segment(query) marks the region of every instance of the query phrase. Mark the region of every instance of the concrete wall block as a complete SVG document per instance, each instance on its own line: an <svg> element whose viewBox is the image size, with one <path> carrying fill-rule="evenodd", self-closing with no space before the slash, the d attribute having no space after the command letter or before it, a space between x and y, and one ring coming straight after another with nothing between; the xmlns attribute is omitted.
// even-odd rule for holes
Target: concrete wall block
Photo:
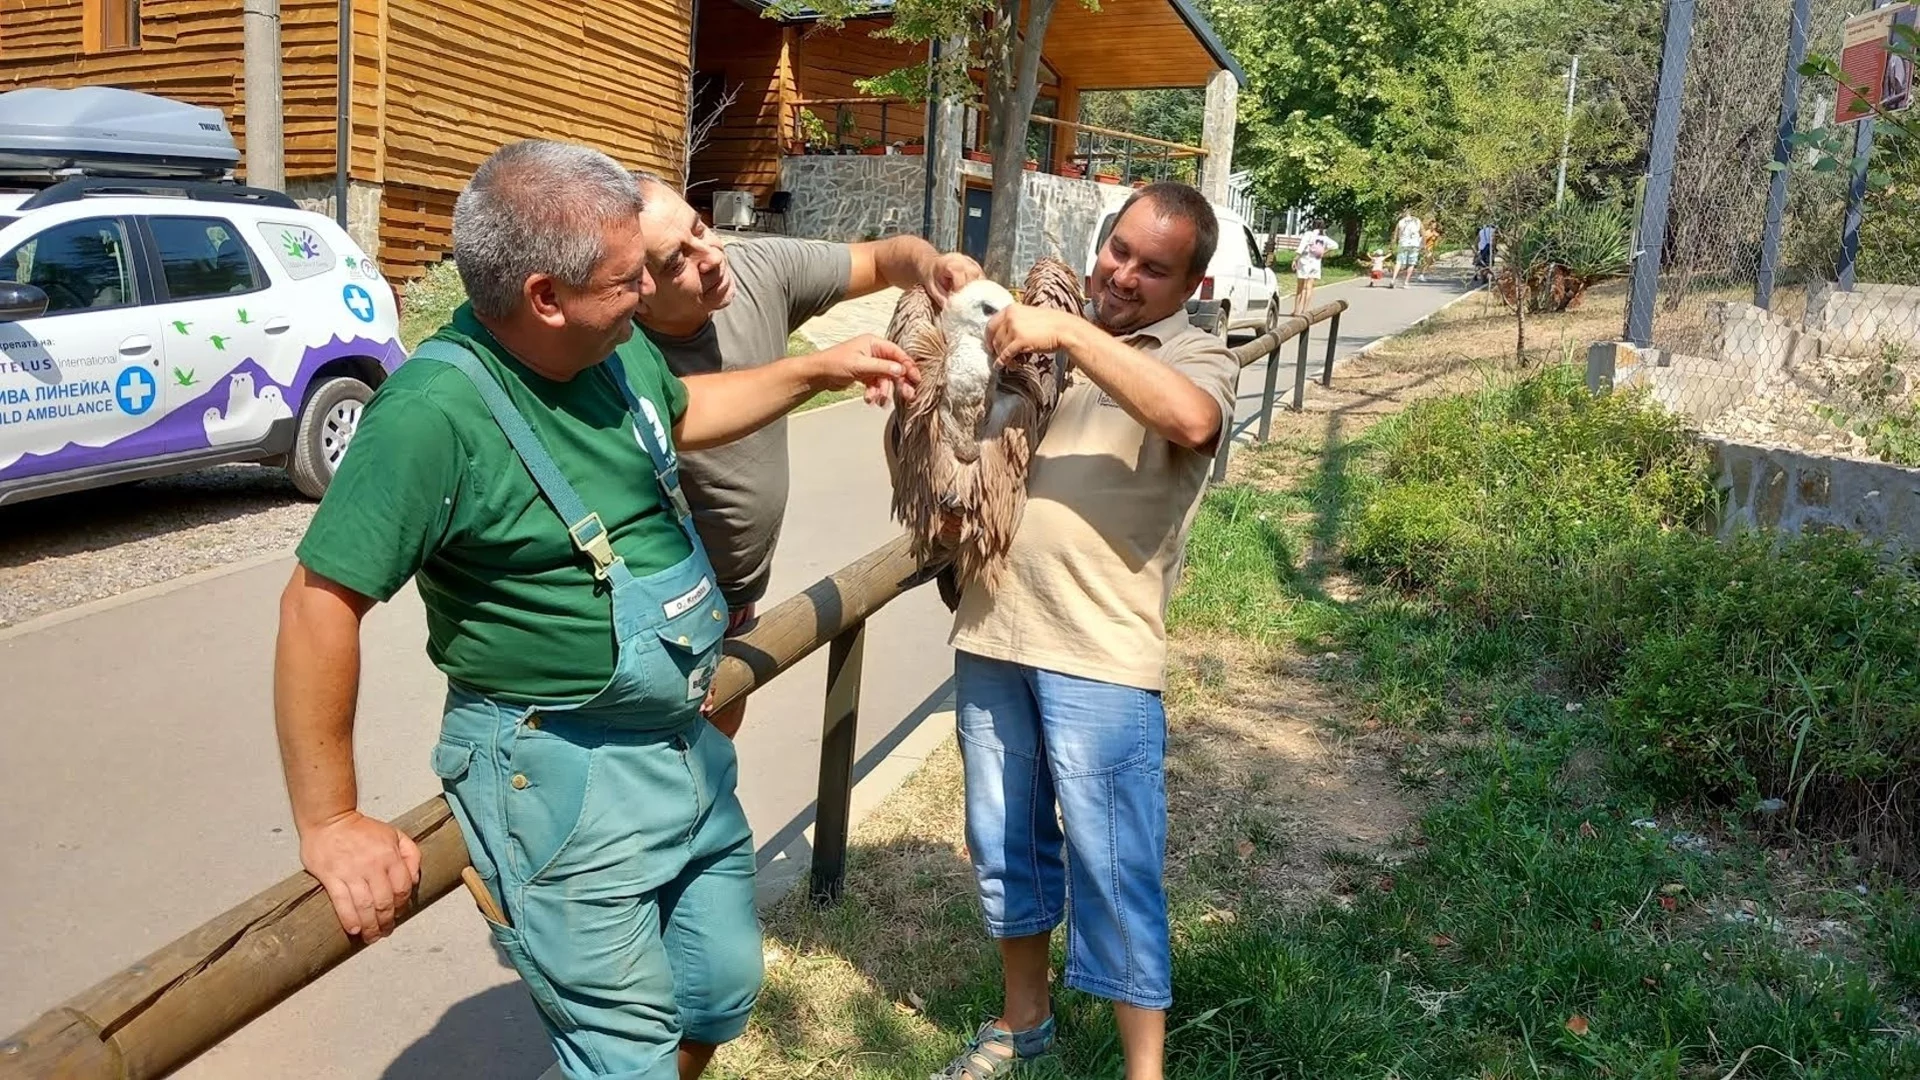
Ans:
<svg viewBox="0 0 1920 1080"><path fill-rule="evenodd" d="M1743 530L1764 528L1788 537L1839 527L1869 540L1890 554L1920 552L1920 470L1868 460L1831 457L1726 440L1710 439L1723 504L1714 524L1717 535L1726 539Z"/></svg>
<svg viewBox="0 0 1920 1080"><path fill-rule="evenodd" d="M1038 172L1027 173L1023 187L1021 223L1013 263L1016 278L1023 277L1034 261L1044 256L1059 258L1083 274L1088 270L1088 253L1101 219L1110 211L1118 209L1133 192L1130 188L1084 180L1074 180Z"/></svg>
<svg viewBox="0 0 1920 1080"><path fill-rule="evenodd" d="M1811 290L1804 320L1804 327L1825 337L1827 353L1858 358L1873 358L1887 345L1920 355L1920 285L1861 284L1850 292L1841 292L1833 283L1822 283Z"/></svg>

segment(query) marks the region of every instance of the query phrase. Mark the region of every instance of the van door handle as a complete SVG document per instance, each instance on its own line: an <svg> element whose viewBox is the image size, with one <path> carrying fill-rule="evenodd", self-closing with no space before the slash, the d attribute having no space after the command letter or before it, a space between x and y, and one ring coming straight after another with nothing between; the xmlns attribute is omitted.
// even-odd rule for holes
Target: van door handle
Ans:
<svg viewBox="0 0 1920 1080"><path fill-rule="evenodd" d="M142 335L137 335L123 340L118 347L119 354L125 356L141 356L152 351L153 345L149 337Z"/></svg>
<svg viewBox="0 0 1920 1080"><path fill-rule="evenodd" d="M286 317L278 317L268 321L264 327L264 331L269 334L283 334L291 328L291 322Z"/></svg>

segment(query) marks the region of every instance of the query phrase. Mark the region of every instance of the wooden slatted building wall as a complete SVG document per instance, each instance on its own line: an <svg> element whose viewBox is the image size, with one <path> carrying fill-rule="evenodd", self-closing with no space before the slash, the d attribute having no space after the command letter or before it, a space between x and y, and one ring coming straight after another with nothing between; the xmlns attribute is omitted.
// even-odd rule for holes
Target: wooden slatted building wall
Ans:
<svg viewBox="0 0 1920 1080"><path fill-rule="evenodd" d="M354 0L351 177L383 188L378 259L391 277L414 277L450 249L452 201L478 163L497 146L519 138L544 137L584 143L605 150L627 166L679 174L688 92L691 0L596 0L584 5L535 7L499 0ZM221 109L244 147L241 1L237 0L142 0L142 46L133 50L88 54L83 39L84 0L0 0L0 90L26 86L115 85ZM289 181L332 179L335 150L337 0L282 0L285 167Z"/></svg>
<svg viewBox="0 0 1920 1080"><path fill-rule="evenodd" d="M241 55L241 0L144 0L142 11L142 42L140 48L87 54L84 40L85 4L80 0L0 0L0 91L29 86L69 86L103 84L160 94L180 101L222 109L238 135Z"/></svg>
<svg viewBox="0 0 1920 1080"><path fill-rule="evenodd" d="M795 95L790 46L794 31L728 0L709 0L701 5L696 60L699 71L721 78L725 89L738 95L692 164L689 187L693 200L708 204L715 189L751 189L762 204L779 184L781 149L791 132L790 104Z"/></svg>
<svg viewBox="0 0 1920 1080"><path fill-rule="evenodd" d="M689 72L691 0L600 0L586 5L533 7L504 0L385 0L390 25L386 29L382 265L392 276L409 277L439 257L450 232L452 200L478 163L498 145L522 138L543 136L602 148L626 165L676 176L681 166Z"/></svg>
<svg viewBox="0 0 1920 1080"><path fill-rule="evenodd" d="M852 20L836 31L817 24L800 30L794 62L799 97L804 100L851 98L861 96L855 81L927 61L927 46L906 44L872 35L888 23L869 20ZM886 107L887 143L896 143L925 136L925 110L918 105L895 104ZM881 108L877 105L850 105L858 133L877 138L881 123ZM813 110L831 131L835 125L835 107L818 107Z"/></svg>

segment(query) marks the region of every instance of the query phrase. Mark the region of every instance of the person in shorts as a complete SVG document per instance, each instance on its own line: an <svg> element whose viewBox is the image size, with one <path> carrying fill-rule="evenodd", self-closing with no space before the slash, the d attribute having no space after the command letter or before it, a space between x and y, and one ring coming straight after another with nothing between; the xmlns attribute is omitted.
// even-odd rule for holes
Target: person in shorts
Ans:
<svg viewBox="0 0 1920 1080"><path fill-rule="evenodd" d="M1424 238L1424 224L1412 208L1407 208L1395 226L1394 234L1397 253L1394 273L1389 280L1389 288L1397 287L1404 274L1404 283L1410 286L1421 258Z"/></svg>
<svg viewBox="0 0 1920 1080"><path fill-rule="evenodd" d="M1311 311L1313 292L1323 273L1323 258L1336 247L1333 239L1324 232L1324 220L1314 219L1306 233L1301 236L1292 268L1296 283L1292 315L1303 316Z"/></svg>

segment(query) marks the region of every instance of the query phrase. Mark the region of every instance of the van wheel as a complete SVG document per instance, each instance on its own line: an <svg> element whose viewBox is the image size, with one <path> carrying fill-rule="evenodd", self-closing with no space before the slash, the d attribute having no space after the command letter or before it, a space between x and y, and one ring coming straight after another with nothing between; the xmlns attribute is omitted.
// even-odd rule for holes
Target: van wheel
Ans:
<svg viewBox="0 0 1920 1080"><path fill-rule="evenodd" d="M294 445L288 456L288 471L295 487L304 496L315 500L322 497L339 467L373 392L365 383L350 377L334 377L319 383L309 395L300 415Z"/></svg>
<svg viewBox="0 0 1920 1080"><path fill-rule="evenodd" d="M1270 301L1265 326L1265 333L1272 334L1277 332L1281 318L1278 306L1278 298L1276 293L1274 300Z"/></svg>
<svg viewBox="0 0 1920 1080"><path fill-rule="evenodd" d="M1231 308L1228 302L1222 301L1218 312L1217 335L1223 342L1228 340L1230 332L1231 320Z"/></svg>

